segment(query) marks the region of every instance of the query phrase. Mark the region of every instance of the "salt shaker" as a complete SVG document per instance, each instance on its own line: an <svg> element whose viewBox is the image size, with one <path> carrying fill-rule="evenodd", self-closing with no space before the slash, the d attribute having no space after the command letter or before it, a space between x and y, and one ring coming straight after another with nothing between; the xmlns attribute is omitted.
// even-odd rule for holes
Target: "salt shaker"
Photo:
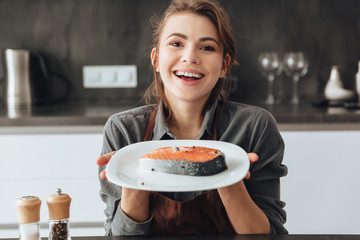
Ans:
<svg viewBox="0 0 360 240"><path fill-rule="evenodd" d="M16 203L17 213L18 211L18 219L20 235L20 240L40 240L40 223L39 225L40 217L40 211L41 201L38 197L34 196L25 196L18 199Z"/></svg>
<svg viewBox="0 0 360 240"><path fill-rule="evenodd" d="M47 203L49 211L49 225L50 229L49 236L49 240L71 240L69 232L70 229L69 224L69 218L70 216L69 211L70 207L71 199L68 194L62 193L60 188L57 188L55 194L50 195L48 199L47 198Z"/></svg>

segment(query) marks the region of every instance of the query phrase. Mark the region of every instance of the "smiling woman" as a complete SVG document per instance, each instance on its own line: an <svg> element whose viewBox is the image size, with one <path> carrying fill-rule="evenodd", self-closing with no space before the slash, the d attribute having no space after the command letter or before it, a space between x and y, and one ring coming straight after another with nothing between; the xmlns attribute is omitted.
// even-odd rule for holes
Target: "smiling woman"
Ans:
<svg viewBox="0 0 360 240"><path fill-rule="evenodd" d="M226 60L223 57L223 46L218 44L219 40L217 30L207 17L195 14L189 13L174 14L169 17L161 35L160 41L157 48L153 48L152 53L152 62L154 63L156 72L160 73L160 78L164 85L165 95L170 107L174 105L174 100L179 105L195 104L195 105L203 107L219 78L223 78L226 74L227 66ZM199 78L188 77L194 74L202 77Z"/></svg>
<svg viewBox="0 0 360 240"><path fill-rule="evenodd" d="M151 19L154 26L153 41L153 48L151 56L153 65L154 81L148 89L144 97L144 99L147 104L155 102L156 103L163 102L164 106L169 109L168 121L171 117L173 111L167 101L164 91L164 86L161 80L160 70L156 60L159 61L157 57L161 50L161 38L165 38L166 42L164 43L172 46L185 48L184 43L188 45L197 41L198 46L187 46L190 51L189 47L194 47L204 55L207 54L211 55L222 54L220 62L217 67L221 66L225 71L217 82L215 86L212 90L207 102L206 107L220 95L224 100L230 89L230 68L236 62L235 58L237 50L229 19L227 14L219 3L215 1L174 1L169 6L160 19L155 16ZM225 92L224 90L225 74L227 75ZM177 20L173 20L176 15L180 15ZM197 24L191 29L187 27ZM191 38L189 37L198 37L198 39ZM167 21L173 17L171 22ZM192 34L198 36L189 36ZM180 29L185 30L183 33ZM198 33L193 31L201 31ZM190 52L190 56L194 53ZM197 61L202 59L194 59ZM186 18L191 16L191 19Z"/></svg>
<svg viewBox="0 0 360 240"><path fill-rule="evenodd" d="M98 160L102 198L107 206L105 213L107 218L105 226L107 235L180 234L227 234L231 233L248 234L275 234L287 232L283 225L285 221L284 203L280 201L279 190L279 178L287 173L287 168L281 164L284 151L284 145L274 119L266 110L256 107L227 101L223 83L230 80L230 68L235 63L236 51L235 42L226 12L217 2L208 0L173 0L160 20L154 25L153 46L150 54L154 72L154 80L145 95L146 105L138 108L116 114L110 117L105 127L102 155ZM184 192L160 192L126 188L109 183L106 179L105 167L117 150L133 143L144 141L186 139L209 140L226 142L237 145L246 151L251 164L249 172L245 178L229 186L214 187L208 186L200 191Z"/></svg>

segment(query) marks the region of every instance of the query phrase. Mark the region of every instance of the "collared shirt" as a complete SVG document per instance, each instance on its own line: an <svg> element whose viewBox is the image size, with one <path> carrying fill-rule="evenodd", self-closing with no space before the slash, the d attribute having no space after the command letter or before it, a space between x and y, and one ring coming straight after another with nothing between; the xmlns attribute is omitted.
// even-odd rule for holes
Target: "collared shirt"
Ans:
<svg viewBox="0 0 360 240"><path fill-rule="evenodd" d="M247 152L254 152L259 156L259 160L250 165L251 178L244 181L247 190L252 199L268 217L271 229L271 234L282 234L287 232L283 225L286 219L286 214L284 210L285 203L280 200L280 177L287 175L287 168L282 163L284 151L284 143L278 130L276 122L272 115L264 109L249 105L226 101L222 109L220 120L216 128L217 137L219 141L224 141L238 145ZM143 141L148 121L156 105L148 105L112 115L108 120L104 129L104 138L102 154L118 150L127 145L138 142ZM105 227L106 235L144 235L149 232L152 221L152 216L147 222L135 222L120 209L121 187L100 179L101 190L100 195L106 206L105 212L106 218ZM152 140L177 139L175 135L170 131L160 107L156 117ZM205 113L204 119L197 139L211 140L213 133L217 100ZM203 192L168 192L162 194L176 201L182 201L189 200ZM100 167L99 172L105 168Z"/></svg>

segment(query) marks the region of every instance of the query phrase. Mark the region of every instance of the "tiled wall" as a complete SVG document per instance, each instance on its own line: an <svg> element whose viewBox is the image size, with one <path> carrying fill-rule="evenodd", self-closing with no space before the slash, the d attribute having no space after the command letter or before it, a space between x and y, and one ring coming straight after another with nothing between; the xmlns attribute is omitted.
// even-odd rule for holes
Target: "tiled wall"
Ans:
<svg viewBox="0 0 360 240"><path fill-rule="evenodd" d="M163 10L167 4L168 0L0 0L0 48L23 48L41 52L46 58L50 69L64 74L71 80L72 88L69 99L92 100L106 100L121 101L125 99L139 100L151 79L149 68L149 59L151 36L149 21L150 16ZM258 73L257 58L261 51L275 50L282 55L285 51L298 50L306 52L310 59L310 71L300 82L300 93L303 98L310 98L322 93L330 72L330 65L340 65L341 76L346 88L352 89L354 85L354 75L357 70L357 62L360 58L360 0L223 0L222 3L230 15L239 48L238 61L241 64L233 69L234 82L233 86L232 99L236 100L264 98L266 93L266 80ZM118 64L133 64L138 66L138 89L83 89L82 84L82 65L116 65ZM275 82L276 94L286 101L291 91L291 81L283 73ZM0 68L0 77L4 70Z"/></svg>

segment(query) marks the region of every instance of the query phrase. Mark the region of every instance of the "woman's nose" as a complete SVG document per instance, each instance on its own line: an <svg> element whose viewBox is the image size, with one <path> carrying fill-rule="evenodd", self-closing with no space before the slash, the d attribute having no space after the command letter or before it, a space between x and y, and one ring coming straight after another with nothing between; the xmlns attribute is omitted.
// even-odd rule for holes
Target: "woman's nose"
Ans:
<svg viewBox="0 0 360 240"><path fill-rule="evenodd" d="M185 48L183 52L183 54L181 60L182 62L186 62L190 64L199 64L200 62L200 58L195 48L190 46L186 48Z"/></svg>

